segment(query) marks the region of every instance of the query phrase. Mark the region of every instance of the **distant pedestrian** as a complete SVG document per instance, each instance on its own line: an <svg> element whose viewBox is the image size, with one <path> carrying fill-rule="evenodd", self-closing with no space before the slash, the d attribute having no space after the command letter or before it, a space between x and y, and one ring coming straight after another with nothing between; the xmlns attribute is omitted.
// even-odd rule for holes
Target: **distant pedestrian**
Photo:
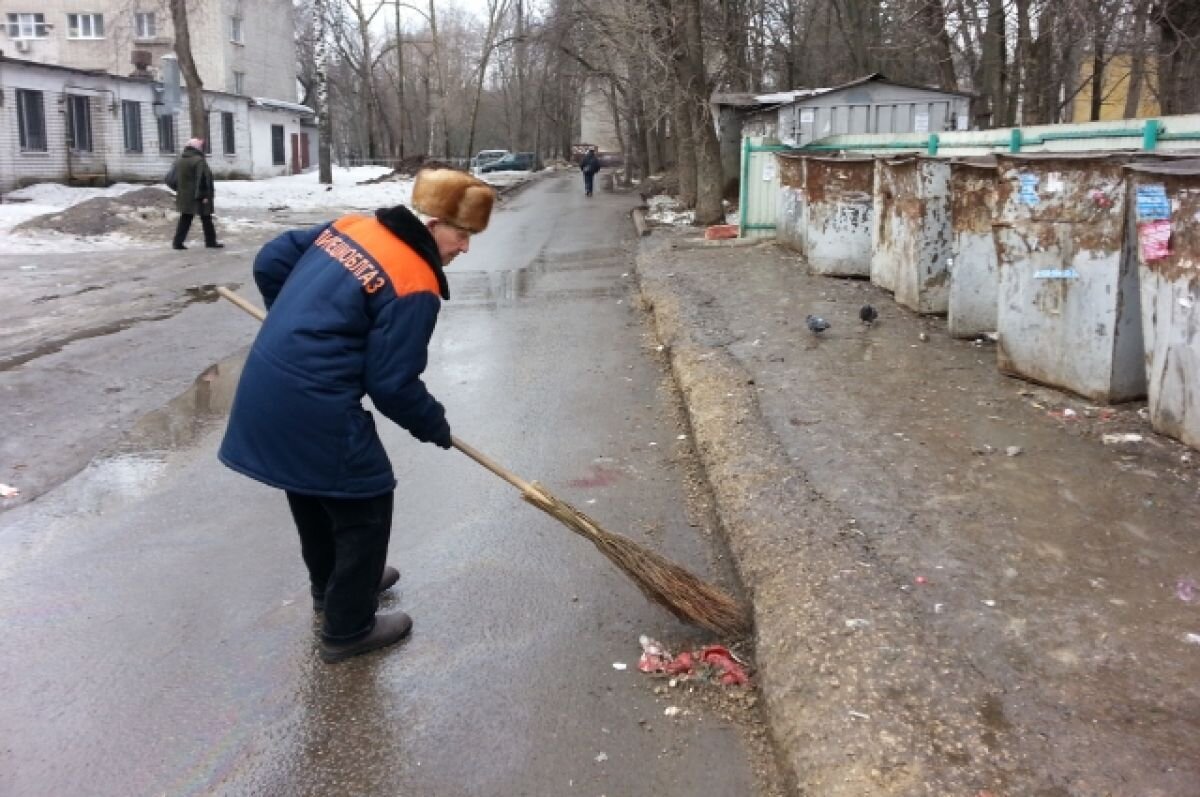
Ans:
<svg viewBox="0 0 1200 797"><path fill-rule="evenodd" d="M593 195L594 176L600 169L600 163L595 147L588 150L581 162L580 167L583 174L585 191L585 195L589 197Z"/></svg>
<svg viewBox="0 0 1200 797"><path fill-rule="evenodd" d="M222 248L223 244L217 241L213 220L215 187L212 173L208 165L203 151L204 139L194 138L188 141L175 166L177 184L176 203L180 215L173 242L173 248L180 251L187 248L185 243L194 215L200 216L206 248Z"/></svg>

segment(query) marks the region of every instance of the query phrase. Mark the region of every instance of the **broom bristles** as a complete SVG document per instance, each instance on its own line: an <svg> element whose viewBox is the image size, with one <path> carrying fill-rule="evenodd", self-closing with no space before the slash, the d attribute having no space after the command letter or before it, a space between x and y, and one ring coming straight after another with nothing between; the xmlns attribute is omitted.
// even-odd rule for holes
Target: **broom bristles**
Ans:
<svg viewBox="0 0 1200 797"><path fill-rule="evenodd" d="M524 500L557 519L569 528L590 541L611 561L626 574L649 600L662 606L684 622L695 624L725 636L742 636L748 633L750 624L744 606L729 595L651 550L620 534L606 530L588 516L551 494L541 485L533 482L529 491L522 492Z"/></svg>

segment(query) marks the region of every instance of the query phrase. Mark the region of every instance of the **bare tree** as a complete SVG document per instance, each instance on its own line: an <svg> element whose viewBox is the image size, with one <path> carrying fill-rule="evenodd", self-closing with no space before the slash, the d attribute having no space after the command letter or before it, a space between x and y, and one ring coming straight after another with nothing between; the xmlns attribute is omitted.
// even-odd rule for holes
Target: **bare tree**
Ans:
<svg viewBox="0 0 1200 797"><path fill-rule="evenodd" d="M170 0L172 19L174 30L174 47L184 79L188 96L190 129L193 137L208 138L207 110L204 103L203 84L193 58L188 21L188 13L185 0Z"/></svg>

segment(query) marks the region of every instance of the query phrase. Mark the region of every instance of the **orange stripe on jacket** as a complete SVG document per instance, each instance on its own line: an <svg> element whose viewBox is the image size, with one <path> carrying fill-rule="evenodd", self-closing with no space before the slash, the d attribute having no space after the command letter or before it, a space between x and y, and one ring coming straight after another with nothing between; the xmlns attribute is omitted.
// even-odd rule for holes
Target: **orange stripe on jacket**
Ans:
<svg viewBox="0 0 1200 797"><path fill-rule="evenodd" d="M343 236L356 245L379 265L387 275L397 295L402 296L425 291L440 297L440 288L436 275L428 263L408 245L372 216L353 215L343 217L334 222L333 227Z"/></svg>

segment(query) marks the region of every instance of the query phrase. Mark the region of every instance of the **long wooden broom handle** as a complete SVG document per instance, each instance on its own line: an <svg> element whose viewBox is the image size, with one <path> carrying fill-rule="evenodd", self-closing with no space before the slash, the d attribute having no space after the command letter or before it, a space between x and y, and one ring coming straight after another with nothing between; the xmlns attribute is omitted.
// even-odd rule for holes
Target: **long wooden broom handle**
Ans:
<svg viewBox="0 0 1200 797"><path fill-rule="evenodd" d="M532 486L515 474L509 471L482 453L460 439L452 436L452 445L461 452L485 468L509 483L524 493L532 493ZM266 312L261 308L239 296L224 286L218 286L215 291L221 296L260 321L265 320Z"/></svg>
<svg viewBox="0 0 1200 797"><path fill-rule="evenodd" d="M266 317L266 311L241 297L224 286L218 286L215 291L221 296L260 321L264 321Z"/></svg>

